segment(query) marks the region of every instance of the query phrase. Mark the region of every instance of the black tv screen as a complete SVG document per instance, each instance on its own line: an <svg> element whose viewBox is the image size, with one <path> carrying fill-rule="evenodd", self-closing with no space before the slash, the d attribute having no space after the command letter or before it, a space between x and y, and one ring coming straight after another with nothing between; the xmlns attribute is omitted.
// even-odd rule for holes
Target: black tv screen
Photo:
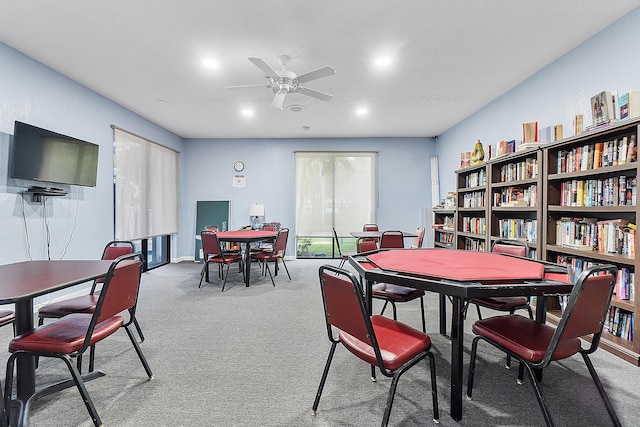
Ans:
<svg viewBox="0 0 640 427"><path fill-rule="evenodd" d="M96 185L99 145L16 121L14 129L12 177L22 179L94 187Z"/></svg>

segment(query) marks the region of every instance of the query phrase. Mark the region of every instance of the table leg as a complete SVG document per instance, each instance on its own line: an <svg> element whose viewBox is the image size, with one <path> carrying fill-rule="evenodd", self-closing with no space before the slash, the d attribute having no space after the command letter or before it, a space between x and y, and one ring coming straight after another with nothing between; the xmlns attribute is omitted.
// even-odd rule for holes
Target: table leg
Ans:
<svg viewBox="0 0 640 427"><path fill-rule="evenodd" d="M450 414L453 420L458 421L462 419L462 399L463 377L463 345L464 323L463 315L464 303L464 299L457 297L453 297L452 318L451 333L450 337L451 341L451 377L450 381L451 389L451 396L450 394L451 403Z"/></svg>
<svg viewBox="0 0 640 427"><path fill-rule="evenodd" d="M245 277L244 275L245 283L245 287L249 287L250 280L251 262L251 257L250 250L251 244L252 243L248 242L245 245Z"/></svg>
<svg viewBox="0 0 640 427"><path fill-rule="evenodd" d="M446 303L447 297L443 294L439 294L439 333L444 336L448 336L446 331L447 327L446 322L447 324L446 317Z"/></svg>

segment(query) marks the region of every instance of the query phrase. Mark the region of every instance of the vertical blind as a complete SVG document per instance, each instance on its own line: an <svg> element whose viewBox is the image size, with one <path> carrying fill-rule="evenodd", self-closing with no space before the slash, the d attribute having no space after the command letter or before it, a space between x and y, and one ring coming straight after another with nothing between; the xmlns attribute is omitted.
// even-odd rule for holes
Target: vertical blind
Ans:
<svg viewBox="0 0 640 427"><path fill-rule="evenodd" d="M296 231L298 236L331 236L333 226L340 236L348 235L348 231L361 230L363 224L375 222L377 199L376 171L377 153L373 152L296 152Z"/></svg>
<svg viewBox="0 0 640 427"><path fill-rule="evenodd" d="M115 197L115 218L116 240L134 240L178 233L178 153L151 141L114 127L114 175Z"/></svg>

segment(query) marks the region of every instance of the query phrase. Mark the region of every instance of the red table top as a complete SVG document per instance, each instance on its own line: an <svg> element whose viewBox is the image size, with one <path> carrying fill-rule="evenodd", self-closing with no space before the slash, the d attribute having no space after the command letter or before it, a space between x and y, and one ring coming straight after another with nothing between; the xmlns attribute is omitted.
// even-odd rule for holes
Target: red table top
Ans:
<svg viewBox="0 0 640 427"><path fill-rule="evenodd" d="M479 282L518 280L539 280L545 277L545 266L541 263L499 254L468 251L456 251L437 249L428 249L418 250L414 249L404 250L400 249L381 252L369 255L367 259L382 269L385 270L445 279L464 281L481 281Z"/></svg>
<svg viewBox="0 0 640 427"><path fill-rule="evenodd" d="M234 231L216 232L219 240L228 241L242 241L263 240L277 237L277 232L273 231L255 230L238 230Z"/></svg>

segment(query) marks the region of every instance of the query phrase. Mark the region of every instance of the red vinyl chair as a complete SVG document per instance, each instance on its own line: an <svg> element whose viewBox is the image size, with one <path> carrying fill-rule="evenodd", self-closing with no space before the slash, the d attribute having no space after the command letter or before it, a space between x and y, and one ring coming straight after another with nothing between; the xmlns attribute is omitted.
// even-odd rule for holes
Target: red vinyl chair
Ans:
<svg viewBox="0 0 640 427"><path fill-rule="evenodd" d="M369 316L365 305L362 288L357 278L348 271L331 266L326 265L319 268L320 284L324 305L326 327L331 346L311 412L315 416L337 344L341 344L354 355L372 366L377 367L383 375L392 378L381 426L388 426L390 415L398 381L402 374L425 358L429 358L432 391L433 417L435 423L439 422L435 362L431 349L431 341L428 335L397 321L378 315ZM350 387L349 392L355 390Z"/></svg>
<svg viewBox="0 0 640 427"><path fill-rule="evenodd" d="M413 240L411 244L411 248L414 249L420 248L422 247L425 234L425 228L423 227L418 227L416 231L416 235L417 235Z"/></svg>
<svg viewBox="0 0 640 427"><path fill-rule="evenodd" d="M342 252L338 236L335 227L333 227L333 233L335 244L339 254L341 260L339 264L339 268L342 268L348 259L350 255Z"/></svg>
<svg viewBox="0 0 640 427"><path fill-rule="evenodd" d="M0 310L0 327L6 326L8 325L12 325L14 329L14 336L15 334L15 312L12 310Z"/></svg>
<svg viewBox="0 0 640 427"><path fill-rule="evenodd" d="M83 295L55 302L42 306L38 311L38 325L41 326L46 318L59 318L72 313L92 313L97 303L98 298L95 293L99 290L98 286L105 282L103 277L95 280L88 295ZM114 260L123 255L134 253L134 244L130 241L111 241L105 245L101 259L104 260ZM138 322L137 318L134 317L133 322L141 341L144 342L144 335Z"/></svg>
<svg viewBox="0 0 640 427"><path fill-rule="evenodd" d="M383 231L380 241L380 248L404 248L404 237L402 231Z"/></svg>
<svg viewBox="0 0 640 427"><path fill-rule="evenodd" d="M478 345L479 341L484 341L512 356L520 362L520 366L518 378L520 383L525 367L533 385L533 389L547 425L552 427L553 423L541 394L536 373L546 367L553 361L559 361L580 353L614 425L621 426L612 405L589 357L598 347L616 282L617 268L612 265L598 265L582 272L574 286L557 328L544 324L516 314L492 317L475 322L472 329L476 336L473 340L468 380L467 397L471 400ZM590 338L591 344L584 349L581 338Z"/></svg>
<svg viewBox="0 0 640 427"><path fill-rule="evenodd" d="M230 264L236 262L240 263L240 267L242 267L242 255L237 252L227 252L223 251L215 231L209 230L205 230L201 232L201 240L203 251L204 261L199 284L199 289L202 285L203 277L208 284L210 282L209 275L209 264L217 264L220 266L226 266L226 271L219 269L219 275L221 272L223 279L222 293L226 285L226 281L228 276ZM244 276L244 270L240 268L240 269Z"/></svg>
<svg viewBox="0 0 640 427"><path fill-rule="evenodd" d="M375 240L366 238L359 238L356 244L358 253L363 253L378 250L378 246Z"/></svg>
<svg viewBox="0 0 640 427"><path fill-rule="evenodd" d="M5 407L9 408L12 393L15 358L23 355L56 358L64 361L92 419L95 426L102 426L102 422L93 403L80 373L82 356L88 349L120 329L124 328L150 380L153 379L153 374L130 327L133 323L142 269L141 254L137 253L118 257L110 267L100 293L93 313L72 313L57 320L38 327L33 330L13 338L9 344L10 355L7 362L5 389ZM42 395L49 394L52 390L41 390ZM125 320L122 314L128 312L130 316ZM53 391L62 389L55 386ZM72 362L75 358L78 366Z"/></svg>
<svg viewBox="0 0 640 427"><path fill-rule="evenodd" d="M496 297L471 299L470 302L476 306L478 318L482 319L480 307L483 307L498 311L513 313L518 310L527 310L530 319L534 319L529 298L525 297L514 296L512 297ZM493 242L491 252L527 258L529 252L529 246L525 241L510 239L498 239Z"/></svg>
<svg viewBox="0 0 640 427"><path fill-rule="evenodd" d="M278 264L280 259L290 280L292 280L284 260L288 237L289 230L286 228L281 228L279 231L273 246L273 250L268 252L257 252L251 254L251 258L262 262L268 273L273 285L275 285L271 271L268 264L273 261L274 265L274 274L278 275Z"/></svg>
<svg viewBox="0 0 640 427"><path fill-rule="evenodd" d="M379 231L378 225L374 223L368 223L363 225L363 229L362 230L366 232L369 231ZM376 242L376 247L379 243L379 238L377 237L373 237L371 238L363 238L363 240L370 240Z"/></svg>

